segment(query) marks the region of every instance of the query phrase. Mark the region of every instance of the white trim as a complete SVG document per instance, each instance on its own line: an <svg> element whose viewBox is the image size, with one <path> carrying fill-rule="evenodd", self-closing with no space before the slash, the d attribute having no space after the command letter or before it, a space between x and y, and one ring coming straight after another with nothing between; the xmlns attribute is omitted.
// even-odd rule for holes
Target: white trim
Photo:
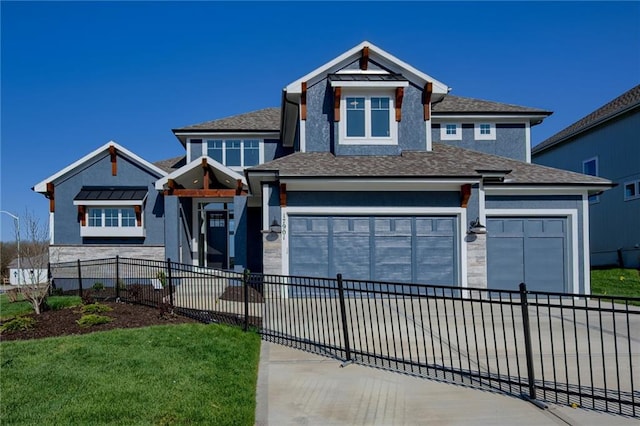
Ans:
<svg viewBox="0 0 640 426"><path fill-rule="evenodd" d="M313 84L325 77L326 74L338 71L349 63L360 57L361 51L364 46L369 47L369 58L383 64L394 65L404 71L403 74L411 81L418 83L422 86L428 82L433 82L433 93L438 94L447 94L449 90L447 86L430 76L420 71L378 47L367 41L363 42L350 49L295 81L287 85L285 90L289 94L300 94L302 82L307 82L308 86Z"/></svg>
<svg viewBox="0 0 640 426"><path fill-rule="evenodd" d="M490 196L493 195L580 195L580 196L589 191L601 191L607 189L607 187L595 186L580 186L582 187L568 186L549 187L541 186L487 186L485 188L486 195Z"/></svg>
<svg viewBox="0 0 640 426"><path fill-rule="evenodd" d="M525 162L530 163L531 163L531 127L529 122L525 122L525 150L526 148L525 157Z"/></svg>
<svg viewBox="0 0 640 426"><path fill-rule="evenodd" d="M462 140L462 127L461 123L457 122L448 122L440 124L440 140ZM456 134L447 134L447 126L452 126L453 124L456 128Z"/></svg>
<svg viewBox="0 0 640 426"><path fill-rule="evenodd" d="M198 239L200 235L200 229L198 228L199 216L198 206L199 206L200 199L196 198L192 198L192 223L191 221L192 228L192 251L191 256L193 265L198 265L199 261L199 250Z"/></svg>
<svg viewBox="0 0 640 426"><path fill-rule="evenodd" d="M331 87L366 88L387 88L408 87L409 84L408 81L368 81L331 81Z"/></svg>
<svg viewBox="0 0 640 426"><path fill-rule="evenodd" d="M340 101L340 108L341 120L338 124L339 130L339 139L338 143L341 145L398 145L398 123L395 119L395 97L392 91L381 90L360 90L355 89L343 91ZM350 97L363 97L365 102L364 115L365 118L364 123L365 136L359 137L347 136L347 105L346 100ZM375 137L370 135L372 126L371 121L372 114L371 101L372 97L389 98L389 109L388 113L389 125L389 136Z"/></svg>
<svg viewBox="0 0 640 426"><path fill-rule="evenodd" d="M106 207L113 206L140 206L144 204L147 198L147 194L143 199L139 200L74 200L72 205L81 206L102 206Z"/></svg>
<svg viewBox="0 0 640 426"><path fill-rule="evenodd" d="M502 123L531 123L531 121L541 121L548 117L546 115L532 114L533 115L521 114L474 114L470 113L466 114L444 114L446 113L439 114L437 111L433 113L433 118L435 122L439 123L455 121L464 121L465 123L482 120L494 121L499 124Z"/></svg>
<svg viewBox="0 0 640 426"><path fill-rule="evenodd" d="M50 246L54 245L54 239L55 233L54 235L55 223L54 212L50 212L49 215L49 232Z"/></svg>
<svg viewBox="0 0 640 426"><path fill-rule="evenodd" d="M253 133L245 131L236 133L230 132L221 132L202 131L198 132L179 132L174 134L177 136L184 136L193 137L192 139L221 138L233 138L237 139L241 138L254 139L273 139L271 138L279 139L279 132L259 132Z"/></svg>
<svg viewBox="0 0 640 426"><path fill-rule="evenodd" d="M165 176L168 174L163 170L145 160L113 141L110 141L71 164L40 182L33 186L33 191L40 193L46 193L46 186L48 182L53 182L79 167L84 165L99 155L106 151L112 146L116 148L117 154L125 156L160 176Z"/></svg>
<svg viewBox="0 0 640 426"><path fill-rule="evenodd" d="M373 178L369 179L365 178L351 179L329 178L325 179L293 178L280 177L280 183L287 183L287 189L291 191L334 191L338 192L347 191L390 191L394 190L411 191L460 191L460 186L467 183L473 184L479 182L481 178L473 179L465 178L457 179L453 178L449 179L377 179Z"/></svg>
<svg viewBox="0 0 640 426"><path fill-rule="evenodd" d="M140 226L132 227L98 227L80 226L80 233L81 237L114 237L118 238L141 237L145 237L145 232L144 227Z"/></svg>
<svg viewBox="0 0 640 426"><path fill-rule="evenodd" d="M623 190L623 201L632 201L638 199L640 199L640 179L635 179L637 180L633 180L625 182L624 183L622 188ZM628 186L631 185L634 187L635 195L627 197L626 193L626 187Z"/></svg>
<svg viewBox="0 0 640 426"><path fill-rule="evenodd" d="M582 200L582 225L583 247L582 246L583 253L583 270L584 290L584 294L589 295L591 294L590 271L590 250L589 209L588 195L584 194Z"/></svg>
<svg viewBox="0 0 640 426"><path fill-rule="evenodd" d="M466 208L456 207L330 207L306 206L304 207L281 207L281 223L283 228L282 237L282 275L289 275L289 232L287 232L289 216L298 214L311 215L341 215L345 216L360 215L369 215L374 216L383 215L406 216L455 216L458 221L458 233L456 241L456 248L458 252L458 267L460 288L468 288L467 273L467 250L465 242L466 234L466 225L467 221Z"/></svg>
<svg viewBox="0 0 640 426"><path fill-rule="evenodd" d="M270 186L265 183L261 183L262 189L262 230L266 230L269 229L269 192Z"/></svg>
<svg viewBox="0 0 640 426"><path fill-rule="evenodd" d="M432 151L432 121L430 118L429 120L425 120L425 125L426 145L426 151ZM429 112L431 115L431 104L428 104Z"/></svg>
<svg viewBox="0 0 640 426"><path fill-rule="evenodd" d="M569 285L573 287L572 293L579 293L579 257L578 220L578 209L534 209L524 208L522 209L487 209L486 212L487 217L500 216L508 216L532 218L543 217L566 217L569 221L571 233L567 240L571 240L571 246L569 252L571 259Z"/></svg>
<svg viewBox="0 0 640 426"><path fill-rule="evenodd" d="M474 140L496 140L496 123L492 122L475 122L474 125ZM489 134L481 134L481 125L489 125Z"/></svg>
<svg viewBox="0 0 640 426"><path fill-rule="evenodd" d="M485 191L483 182L480 182L478 188L478 193L479 215L479 219L480 223L486 226L486 206Z"/></svg>
<svg viewBox="0 0 640 426"><path fill-rule="evenodd" d="M165 189L164 187L168 182L169 179L174 179L188 172L197 167L201 166L203 157L207 159L207 164L217 170L221 172L235 182L241 178L243 185L247 185L245 177L232 169L221 164L215 160L207 156L201 156L182 167L163 177L155 182L155 189L159 191Z"/></svg>
<svg viewBox="0 0 640 426"><path fill-rule="evenodd" d="M299 151L302 152L306 152L306 120L299 119Z"/></svg>

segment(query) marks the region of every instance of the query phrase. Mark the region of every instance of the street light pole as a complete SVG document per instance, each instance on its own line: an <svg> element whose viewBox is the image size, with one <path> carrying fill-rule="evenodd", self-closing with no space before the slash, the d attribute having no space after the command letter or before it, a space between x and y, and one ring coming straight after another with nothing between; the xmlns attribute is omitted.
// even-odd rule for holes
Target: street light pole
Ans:
<svg viewBox="0 0 640 426"><path fill-rule="evenodd" d="M18 272L18 285L20 285L22 280L21 279L22 274L21 263L20 240L20 222L19 217L9 212L4 210L0 210L0 213L4 213L10 216L15 220L16 224L17 232L16 236L17 244L17 250Z"/></svg>

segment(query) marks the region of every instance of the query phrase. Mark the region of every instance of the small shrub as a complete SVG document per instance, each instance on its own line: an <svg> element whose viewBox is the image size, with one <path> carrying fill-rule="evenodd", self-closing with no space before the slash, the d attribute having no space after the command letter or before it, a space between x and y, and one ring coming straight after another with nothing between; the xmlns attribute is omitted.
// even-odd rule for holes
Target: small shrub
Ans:
<svg viewBox="0 0 640 426"><path fill-rule="evenodd" d="M54 296L63 296L64 294L63 289L61 288L55 288L51 290L51 295Z"/></svg>
<svg viewBox="0 0 640 426"><path fill-rule="evenodd" d="M98 291L103 290L105 288L103 283L99 282L95 282L93 286L92 287L93 290Z"/></svg>
<svg viewBox="0 0 640 426"><path fill-rule="evenodd" d="M166 286L167 279L164 271L159 271L156 275L156 277L160 282L163 288Z"/></svg>
<svg viewBox="0 0 640 426"><path fill-rule="evenodd" d="M82 302L80 297L76 296L49 296L46 300L47 306L52 310L56 310L81 305Z"/></svg>
<svg viewBox="0 0 640 426"><path fill-rule="evenodd" d="M173 309L174 309L172 304L168 301L164 299L158 304L159 316L161 318L168 318L174 315Z"/></svg>
<svg viewBox="0 0 640 426"><path fill-rule="evenodd" d="M141 297L142 293L142 286L139 284L134 284L130 286L129 286L127 290L128 290L128 297L135 301L139 301Z"/></svg>
<svg viewBox="0 0 640 426"><path fill-rule="evenodd" d="M34 327L37 321L31 317L21 316L13 319L3 324L0 328L0 333L9 332L28 330Z"/></svg>
<svg viewBox="0 0 640 426"><path fill-rule="evenodd" d="M112 311L113 309L110 307L106 305L102 304L96 302L96 303L86 305L82 306L81 311L85 314L95 314Z"/></svg>
<svg viewBox="0 0 640 426"><path fill-rule="evenodd" d="M111 322L113 319L109 317L93 314L86 314L88 315L83 315L80 319L76 321L80 327L91 327L96 325L105 324Z"/></svg>
<svg viewBox="0 0 640 426"><path fill-rule="evenodd" d="M92 304L96 301L95 300L93 293L90 290L86 290L82 292L82 303L86 305Z"/></svg>

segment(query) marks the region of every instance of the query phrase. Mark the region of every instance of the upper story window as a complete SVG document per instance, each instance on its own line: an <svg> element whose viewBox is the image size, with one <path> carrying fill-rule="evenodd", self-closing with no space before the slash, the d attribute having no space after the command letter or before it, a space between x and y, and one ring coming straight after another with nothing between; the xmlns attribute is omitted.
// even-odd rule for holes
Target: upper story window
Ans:
<svg viewBox="0 0 640 426"><path fill-rule="evenodd" d="M341 101L341 109L343 110L344 124L340 126L340 143L347 144L397 144L397 123L393 117L394 109L394 97L383 93L369 94L354 93L344 96Z"/></svg>
<svg viewBox="0 0 640 426"><path fill-rule="evenodd" d="M260 140L256 139L210 139L206 141L206 155L220 163L228 167L248 167L260 164Z"/></svg>
<svg viewBox="0 0 640 426"><path fill-rule="evenodd" d="M474 126L474 134L475 140L496 140L496 127L495 123L475 123Z"/></svg>
<svg viewBox="0 0 640 426"><path fill-rule="evenodd" d="M640 180L635 180L637 181L625 182L624 187L624 201L628 201L638 199L640 199Z"/></svg>
<svg viewBox="0 0 640 426"><path fill-rule="evenodd" d="M441 126L441 140L461 140L462 138L461 126L460 123L443 123Z"/></svg>
<svg viewBox="0 0 640 426"><path fill-rule="evenodd" d="M598 158L594 157L587 160L584 160L582 166L583 174L594 176L598 176ZM599 195L593 195L589 197L589 202L593 204L599 202Z"/></svg>

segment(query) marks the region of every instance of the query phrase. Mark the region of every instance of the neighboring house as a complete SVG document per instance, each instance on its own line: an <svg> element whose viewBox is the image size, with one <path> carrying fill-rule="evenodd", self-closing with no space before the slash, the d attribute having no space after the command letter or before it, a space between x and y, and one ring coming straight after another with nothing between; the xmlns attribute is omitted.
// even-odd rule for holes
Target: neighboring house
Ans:
<svg viewBox="0 0 640 426"><path fill-rule="evenodd" d="M611 190L599 195L594 195L589 198L591 264L596 266L615 265L640 268L640 84L534 147L533 152L533 162L540 164L607 178L618 185Z"/></svg>
<svg viewBox="0 0 640 426"><path fill-rule="evenodd" d="M29 285L46 283L48 279L48 254L44 254L39 256L29 257L23 257L19 259L15 259L8 265L9 273L9 283L12 285Z"/></svg>
<svg viewBox="0 0 640 426"><path fill-rule="evenodd" d="M450 87L366 41L285 87L280 106L172 130L186 151L184 156L151 164L112 141L33 187L50 198L52 245L61 261L117 255L171 260L203 266L243 269L269 274L327 276L342 273L345 278L515 289L523 280L533 289L580 292L590 292L587 226L588 197L611 186L606 179L530 164L531 127L543 121L551 112L533 108L449 95Z"/></svg>

